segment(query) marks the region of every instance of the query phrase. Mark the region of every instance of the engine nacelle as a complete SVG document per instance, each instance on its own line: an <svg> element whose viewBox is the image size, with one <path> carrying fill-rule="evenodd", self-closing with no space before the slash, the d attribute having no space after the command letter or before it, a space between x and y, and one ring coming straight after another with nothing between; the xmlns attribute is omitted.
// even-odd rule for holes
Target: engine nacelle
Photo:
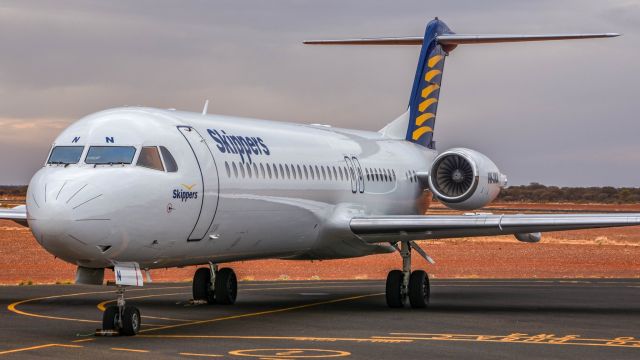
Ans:
<svg viewBox="0 0 640 360"><path fill-rule="evenodd" d="M488 157L474 150L463 148L456 148L445 151L437 157L434 162L428 176L429 188L442 203L450 208L458 210L472 210L484 207L496 198L502 188L506 186L507 182L506 176L500 173L499 169Z"/></svg>

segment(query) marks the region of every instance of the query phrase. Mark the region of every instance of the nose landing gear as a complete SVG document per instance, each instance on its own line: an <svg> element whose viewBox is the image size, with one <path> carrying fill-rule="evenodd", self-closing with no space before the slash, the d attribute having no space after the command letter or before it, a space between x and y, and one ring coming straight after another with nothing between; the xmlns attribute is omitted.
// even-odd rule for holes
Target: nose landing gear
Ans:
<svg viewBox="0 0 640 360"><path fill-rule="evenodd" d="M217 265L210 263L209 268L200 268L195 272L192 285L193 297L194 301L205 301L209 304L216 303L226 305L230 305L235 303L237 295L237 278L234 271L230 268L226 268L218 269Z"/></svg>
<svg viewBox="0 0 640 360"><path fill-rule="evenodd" d="M105 332L111 332L126 336L134 336L139 332L141 325L141 320L140 311L135 306L126 306L124 295L126 289L121 285L117 285L117 305L113 305L106 308L103 314L102 329Z"/></svg>
<svg viewBox="0 0 640 360"><path fill-rule="evenodd" d="M402 241L399 251L403 260L403 266L402 270L393 270L388 273L386 284L386 301L388 306L392 308L400 308L406 306L410 306L413 308L424 308L428 306L430 297L430 287L428 274L424 271L418 270L411 272L411 249L413 248L430 262L432 261L418 246L407 241Z"/></svg>

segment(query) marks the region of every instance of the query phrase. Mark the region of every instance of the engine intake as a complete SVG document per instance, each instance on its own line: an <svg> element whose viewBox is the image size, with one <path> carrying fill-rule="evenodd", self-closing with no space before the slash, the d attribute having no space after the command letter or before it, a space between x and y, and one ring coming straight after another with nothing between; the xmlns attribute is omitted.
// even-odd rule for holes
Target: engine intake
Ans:
<svg viewBox="0 0 640 360"><path fill-rule="evenodd" d="M488 204L496 198L501 188L506 186L506 177L502 175L496 165L486 156L476 151L463 148L455 148L440 154L435 160L429 173L428 180L430 189L442 203L451 208L459 210L471 210L480 208Z"/></svg>
<svg viewBox="0 0 640 360"><path fill-rule="evenodd" d="M450 201L462 201L471 194L473 186L477 186L477 171L471 161L460 154L451 153L441 157L437 160L432 168L433 180L433 185L440 196Z"/></svg>

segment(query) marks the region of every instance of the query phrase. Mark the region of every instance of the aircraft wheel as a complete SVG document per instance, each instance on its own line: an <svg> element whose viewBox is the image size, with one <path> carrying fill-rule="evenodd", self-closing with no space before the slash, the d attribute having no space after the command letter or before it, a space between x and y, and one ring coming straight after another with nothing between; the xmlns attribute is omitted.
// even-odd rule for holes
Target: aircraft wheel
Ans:
<svg viewBox="0 0 640 360"><path fill-rule="evenodd" d="M198 268L195 273L192 286L193 298L195 300L206 300L210 304L215 303L215 296L214 292L211 288L211 271L207 268Z"/></svg>
<svg viewBox="0 0 640 360"><path fill-rule="evenodd" d="M386 301L388 306L392 308L399 308L403 307L402 295L401 290L403 278L403 273L399 270L393 270L388 273L386 284Z"/></svg>
<svg viewBox="0 0 640 360"><path fill-rule="evenodd" d="M141 325L141 319L139 310L135 307L131 306L125 306L123 313L122 323L122 327L119 334L127 336L133 336L137 334L140 329Z"/></svg>
<svg viewBox="0 0 640 360"><path fill-rule="evenodd" d="M236 300L237 294L237 278L235 272L230 268L223 268L218 271L216 276L215 283L216 294L215 295L216 301L221 304L227 305L234 304Z"/></svg>
<svg viewBox="0 0 640 360"><path fill-rule="evenodd" d="M412 308L423 308L427 307L429 303L430 293L430 287L428 275L425 271L420 270L416 270L411 273L409 283L409 297L410 303Z"/></svg>
<svg viewBox="0 0 640 360"><path fill-rule="evenodd" d="M102 325L102 330L117 330L118 326L118 322L119 312L117 306L110 306L105 309L103 314Z"/></svg>

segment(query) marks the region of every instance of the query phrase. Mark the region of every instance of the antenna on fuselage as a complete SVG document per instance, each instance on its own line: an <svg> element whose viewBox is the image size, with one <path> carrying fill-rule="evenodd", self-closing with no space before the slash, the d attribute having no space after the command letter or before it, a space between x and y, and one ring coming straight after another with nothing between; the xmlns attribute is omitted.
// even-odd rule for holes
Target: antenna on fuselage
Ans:
<svg viewBox="0 0 640 360"><path fill-rule="evenodd" d="M204 107L202 111L202 115L206 115L208 110L209 101L208 98L205 102Z"/></svg>

